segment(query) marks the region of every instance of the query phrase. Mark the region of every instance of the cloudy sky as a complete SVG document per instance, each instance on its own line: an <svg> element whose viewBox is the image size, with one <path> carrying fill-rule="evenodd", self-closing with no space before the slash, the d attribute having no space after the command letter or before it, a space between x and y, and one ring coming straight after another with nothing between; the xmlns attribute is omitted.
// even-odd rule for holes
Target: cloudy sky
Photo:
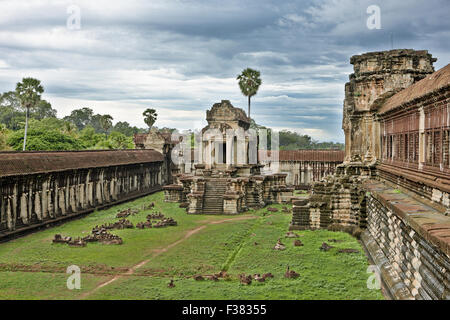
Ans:
<svg viewBox="0 0 450 320"><path fill-rule="evenodd" d="M156 125L185 129L205 126L205 110L223 99L229 99L236 106L246 109L246 98L241 95L235 79L242 69L249 67L261 70L263 83L252 103L252 117L260 124L278 129L288 129L308 134L318 140L344 141L341 126L344 85L352 70L349 60L352 55L365 52L391 49L391 33L395 48L428 49L438 60L434 68L439 69L450 62L450 0L367 1L349 0L293 1L271 0L136 0L116 1L0 0L0 92L13 90L22 77L31 76L41 80L45 88L44 98L51 102L61 118L75 108L90 107L97 113L110 113L115 121L127 121L134 126L145 127L142 117L143 110L150 106L158 110L159 117ZM371 5L378 5L381 11L381 29L367 29L367 7ZM80 29L74 29L72 5L80 9Z"/></svg>

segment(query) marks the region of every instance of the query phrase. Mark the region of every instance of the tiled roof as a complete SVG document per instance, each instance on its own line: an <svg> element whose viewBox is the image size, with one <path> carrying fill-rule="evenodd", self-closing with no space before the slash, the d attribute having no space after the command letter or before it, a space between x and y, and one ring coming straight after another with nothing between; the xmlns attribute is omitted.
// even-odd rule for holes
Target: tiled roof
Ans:
<svg viewBox="0 0 450 320"><path fill-rule="evenodd" d="M445 87L450 88L450 63L448 65L435 72L405 89L401 91L394 95L386 101L380 109L378 113L385 113L413 100L421 97L429 93L433 92L437 90Z"/></svg>
<svg viewBox="0 0 450 320"><path fill-rule="evenodd" d="M279 161L313 161L336 162L343 162L344 158L344 151L340 150L279 150ZM267 155L265 150L259 150L259 157L260 161L266 161L267 156L270 156L272 151L268 151L268 155Z"/></svg>
<svg viewBox="0 0 450 320"><path fill-rule="evenodd" d="M62 171L86 168L104 167L142 163L157 162L162 162L164 158L161 153L149 149L147 150L104 150L82 151L65 151L7 152L0 152L0 177Z"/></svg>

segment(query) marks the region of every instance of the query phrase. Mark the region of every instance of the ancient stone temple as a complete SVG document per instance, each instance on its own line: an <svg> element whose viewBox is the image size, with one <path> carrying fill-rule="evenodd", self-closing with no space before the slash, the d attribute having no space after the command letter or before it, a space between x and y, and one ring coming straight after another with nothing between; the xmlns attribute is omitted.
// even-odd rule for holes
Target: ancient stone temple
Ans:
<svg viewBox="0 0 450 320"><path fill-rule="evenodd" d="M250 120L242 109L233 107L229 101L224 100L220 103L216 103L206 114L208 125L202 129L195 156L194 171L190 174L178 174L174 176L175 183L164 187L166 201L179 202L184 203L189 214L237 214L251 208L258 208L270 203L277 203L286 202L292 194L293 189L286 186L285 182L286 174L279 173L261 175L261 165L258 160L258 137L250 131Z"/></svg>
<svg viewBox="0 0 450 320"><path fill-rule="evenodd" d="M426 51L402 50L393 50L353 56L350 61L354 66L354 71L345 87L345 96L343 118L343 129L345 133L345 158L343 163L336 168L336 173L314 184L310 199L294 201L291 229L310 229L325 228L348 231L361 238L373 263L377 266L387 292L394 299L450 299L450 219L448 215L450 206L450 147L450 64L434 73L433 62L437 61Z"/></svg>
<svg viewBox="0 0 450 320"><path fill-rule="evenodd" d="M54 151L0 152L0 241L11 238L35 229L76 217L113 205L161 190L164 173L161 169L164 158L162 154L154 150L102 150L98 151Z"/></svg>
<svg viewBox="0 0 450 320"><path fill-rule="evenodd" d="M180 142L177 140L172 140L172 136L170 131L165 131L161 132L152 127L148 133L140 133L134 135L134 141L136 149L147 149L154 150L158 152L164 156L164 161L163 161L161 170L162 172L162 185L171 184L172 182L172 173L177 171L176 167L171 159L171 152L176 144Z"/></svg>

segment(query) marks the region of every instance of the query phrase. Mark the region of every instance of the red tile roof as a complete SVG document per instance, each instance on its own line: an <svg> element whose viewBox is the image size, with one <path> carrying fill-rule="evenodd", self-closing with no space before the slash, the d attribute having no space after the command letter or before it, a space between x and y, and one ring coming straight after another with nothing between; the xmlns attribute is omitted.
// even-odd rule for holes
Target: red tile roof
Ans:
<svg viewBox="0 0 450 320"><path fill-rule="evenodd" d="M162 162L164 159L162 154L154 150L146 149L148 150L103 150L81 151L65 151L7 152L0 152L0 177L17 175L21 175L52 172L87 168L104 167L143 163L158 162Z"/></svg>
<svg viewBox="0 0 450 320"><path fill-rule="evenodd" d="M303 161L338 162L343 162L344 158L344 151L340 150L279 150L279 161ZM259 157L260 161L264 161L267 159L266 150L259 150ZM268 151L268 156L270 156L272 151Z"/></svg>
<svg viewBox="0 0 450 320"><path fill-rule="evenodd" d="M413 100L443 88L447 86L447 91L450 87L450 63L448 65L435 72L405 89L399 92L388 99L380 109L378 113L385 113Z"/></svg>

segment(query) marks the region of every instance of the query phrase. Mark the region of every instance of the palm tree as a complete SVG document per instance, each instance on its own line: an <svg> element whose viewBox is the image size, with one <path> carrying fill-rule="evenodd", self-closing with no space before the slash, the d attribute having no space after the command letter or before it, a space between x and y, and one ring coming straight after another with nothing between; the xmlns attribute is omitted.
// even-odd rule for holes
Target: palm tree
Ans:
<svg viewBox="0 0 450 320"><path fill-rule="evenodd" d="M153 125L156 121L158 116L155 109L153 109L147 108L143 113L144 118L144 122L149 126L149 131Z"/></svg>
<svg viewBox="0 0 450 320"><path fill-rule="evenodd" d="M99 119L100 125L103 130L104 130L106 135L108 135L108 131L112 126L112 122L113 118L111 115L105 114L106 115L101 115Z"/></svg>
<svg viewBox="0 0 450 320"><path fill-rule="evenodd" d="M32 78L23 78L21 82L17 83L16 88L16 94L20 101L22 106L26 111L26 117L24 138L23 145L23 151L27 150L26 149L26 145L28 126L28 120L30 108L34 107L40 100L42 94L44 90L43 86L41 85L39 80Z"/></svg>
<svg viewBox="0 0 450 320"><path fill-rule="evenodd" d="M239 86L241 91L243 95L248 97L248 116L250 119L250 107L251 103L250 101L252 96L256 95L259 88L262 82L260 78L260 72L250 68L246 68L248 69L243 70L241 74L237 76L237 80L239 80Z"/></svg>

